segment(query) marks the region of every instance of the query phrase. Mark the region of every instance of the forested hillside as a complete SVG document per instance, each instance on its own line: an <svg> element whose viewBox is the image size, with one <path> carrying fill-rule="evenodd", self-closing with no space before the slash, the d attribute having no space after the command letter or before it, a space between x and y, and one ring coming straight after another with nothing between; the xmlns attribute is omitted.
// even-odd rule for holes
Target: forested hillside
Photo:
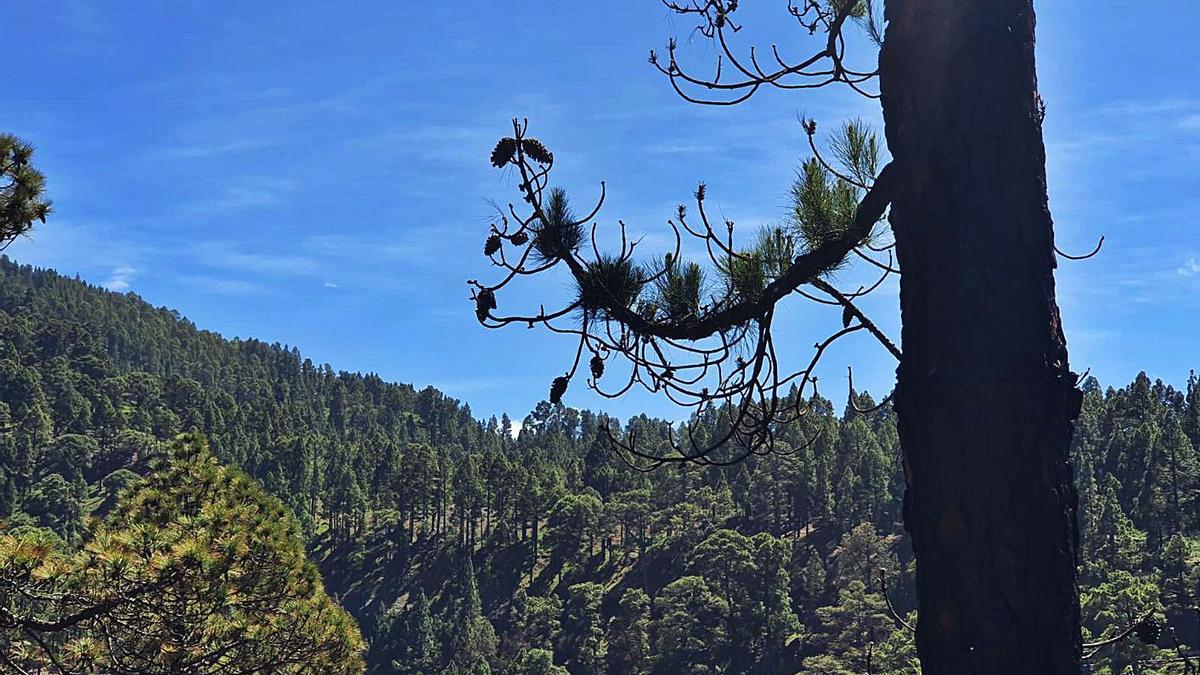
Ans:
<svg viewBox="0 0 1200 675"><path fill-rule="evenodd" d="M295 349L203 332L175 312L3 259L0 268L0 521L9 529L40 527L53 531L68 547L84 540L121 485L132 482L153 449L182 432L200 431L221 461L241 468L292 509L330 592L357 618L369 643L368 667L381 673L916 673L911 634L898 618L914 621L911 550L900 525L904 486L894 414L862 393L844 411L818 399L802 423L778 430L788 454L756 455L727 467L680 464L641 474L610 452L599 414L541 403L514 434L509 419L476 420L468 407L440 393L310 363ZM1132 638L1102 649L1089 662L1095 673L1119 673L1136 661L1144 673L1183 672L1174 644L1197 645L1196 606L1200 598L1200 385L1193 374L1183 392L1142 375L1120 390L1088 380L1073 451L1079 491L1085 640L1115 635L1152 609L1170 624L1153 645ZM640 417L623 422L649 441L667 436L666 422ZM701 415L706 433L717 434L727 417L711 408Z"/></svg>

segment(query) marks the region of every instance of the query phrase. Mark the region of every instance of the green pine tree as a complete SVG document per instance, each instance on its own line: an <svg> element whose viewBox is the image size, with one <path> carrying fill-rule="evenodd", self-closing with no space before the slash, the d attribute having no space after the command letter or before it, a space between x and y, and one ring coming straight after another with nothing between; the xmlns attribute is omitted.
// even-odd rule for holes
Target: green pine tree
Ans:
<svg viewBox="0 0 1200 675"><path fill-rule="evenodd" d="M490 660L496 652L497 641L493 625L483 613L472 560L469 552L463 552L461 565L453 578L449 590L449 603L444 622L443 641L449 661L449 672L457 675L474 675L490 672Z"/></svg>

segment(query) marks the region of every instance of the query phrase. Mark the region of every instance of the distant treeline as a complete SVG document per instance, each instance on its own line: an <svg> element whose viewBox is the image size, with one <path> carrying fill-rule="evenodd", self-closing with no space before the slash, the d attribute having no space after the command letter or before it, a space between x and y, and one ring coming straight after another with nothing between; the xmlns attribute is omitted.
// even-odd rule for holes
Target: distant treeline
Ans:
<svg viewBox="0 0 1200 675"><path fill-rule="evenodd" d="M779 430L780 451L721 468L674 464L646 474L630 469L613 453L601 428L619 422L585 411L540 403L514 436L509 419L476 420L468 407L440 393L314 364L292 349L251 340L225 340L169 310L0 258L0 517L11 527L47 527L69 547L85 539L90 514L103 512L118 486L135 481L141 458L180 432L200 431L223 462L240 467L293 510L330 591L357 617L369 642L368 667L379 672L440 673L864 673L916 673L911 635L890 613L881 590L881 569L897 613L912 623L914 569L902 525L904 478L893 414L861 394L842 412L818 398L802 422ZM1104 389L1089 379L1073 450L1081 512L1084 639L1114 634L1151 608L1166 613L1180 641L1196 643L1194 607L1200 596L1200 383L1191 375L1184 392L1141 375L1125 389ZM1136 661L1145 673L1182 671L1144 662L1173 655L1168 630L1157 647L1127 640L1096 657L1092 671L1117 673ZM666 441L669 423L640 416L626 421L646 444ZM728 417L711 408L699 414L700 435L719 434Z"/></svg>

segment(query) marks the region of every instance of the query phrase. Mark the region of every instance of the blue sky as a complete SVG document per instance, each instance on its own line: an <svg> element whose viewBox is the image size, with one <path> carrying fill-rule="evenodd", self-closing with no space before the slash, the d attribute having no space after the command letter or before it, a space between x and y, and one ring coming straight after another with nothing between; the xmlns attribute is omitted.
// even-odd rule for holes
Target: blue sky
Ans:
<svg viewBox="0 0 1200 675"><path fill-rule="evenodd" d="M295 345L315 361L444 390L469 402L477 415L525 415L569 362L573 344L538 331L484 331L474 320L465 280L494 274L480 252L491 214L488 200L514 201L513 179L487 165L488 151L517 114L556 152L555 179L583 204L606 179L609 195L600 226L609 237L619 217L651 244L664 241L664 222L702 179L709 184L709 206L748 230L781 217L793 171L807 152L796 114L804 112L829 127L850 116L880 123L873 103L839 89L802 94L769 91L733 109L697 108L678 99L645 61L648 50L679 34L685 57L701 67L713 53L654 0L597 3L531 2L289 2L283 12L273 3L49 0L6 7L6 69L0 127L34 142L58 212L48 225L9 249L10 256L173 307L209 330ZM1108 240L1101 257L1060 267L1059 293L1073 364L1110 384L1126 384L1140 369L1179 385L1200 362L1200 236L1192 221L1200 206L1200 42L1194 38L1200 6L1155 0L1136 3L1039 1L1039 71L1047 115L1050 193L1060 247L1087 252L1102 233ZM823 393L843 397L845 365L854 364L859 386L889 390L895 363L865 337L833 350L825 359ZM794 303L779 321L796 361L836 322L838 314ZM746 17L745 39L799 51L804 45L777 3ZM667 402L645 395L602 403L577 382L566 397L572 406L679 417ZM563 296L564 279L535 280L500 297L505 309ZM886 288L866 305L893 336L899 333L894 288Z"/></svg>

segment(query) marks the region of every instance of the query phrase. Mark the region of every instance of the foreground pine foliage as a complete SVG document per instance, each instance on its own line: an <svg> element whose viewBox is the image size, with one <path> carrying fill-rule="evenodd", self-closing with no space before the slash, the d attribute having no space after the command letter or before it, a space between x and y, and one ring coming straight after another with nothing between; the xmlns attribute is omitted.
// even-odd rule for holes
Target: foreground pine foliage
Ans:
<svg viewBox="0 0 1200 675"><path fill-rule="evenodd" d="M316 569L306 559L295 521L284 507L241 471L221 466L198 434L179 437L153 464L148 476L123 492L114 510L88 535L78 551L70 551L45 530L29 529L0 535L0 643L9 645L1 658L17 671L67 673L130 672L158 673L274 672L361 673L363 643L353 619L326 595Z"/></svg>

